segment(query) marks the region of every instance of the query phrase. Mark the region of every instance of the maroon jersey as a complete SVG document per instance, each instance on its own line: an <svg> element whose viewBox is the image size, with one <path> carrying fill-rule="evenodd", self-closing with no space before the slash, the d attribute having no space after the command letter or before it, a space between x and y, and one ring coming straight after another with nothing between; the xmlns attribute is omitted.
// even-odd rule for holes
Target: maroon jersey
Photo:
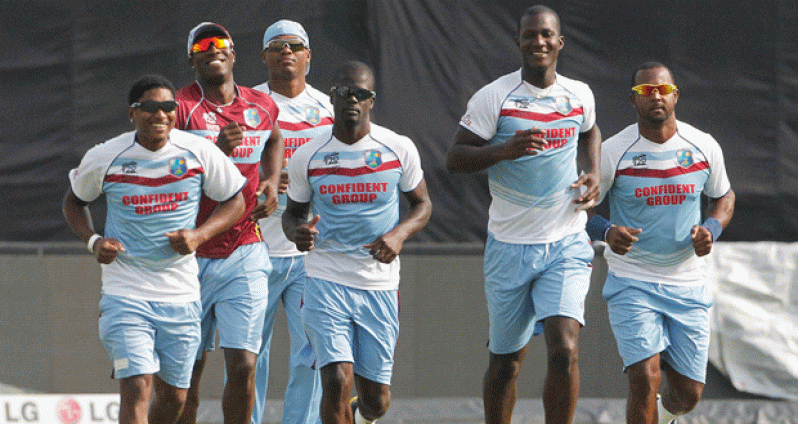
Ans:
<svg viewBox="0 0 798 424"><path fill-rule="evenodd" d="M237 86L237 95L232 103L225 105L218 105L206 99L200 85L196 82L179 90L175 96L179 104L177 111L177 128L199 135L215 143L221 128L234 121L244 128L244 141L232 151L230 158L247 179L247 183L243 190L243 194L246 204L246 211L235 225L200 246L197 250L197 256L209 258L227 258L238 246L263 241L257 226L250 218L251 213L257 203L256 192L259 185L259 168L261 156L277 119L278 109L271 97L264 93L247 87ZM219 204L203 195L196 225L202 224Z"/></svg>

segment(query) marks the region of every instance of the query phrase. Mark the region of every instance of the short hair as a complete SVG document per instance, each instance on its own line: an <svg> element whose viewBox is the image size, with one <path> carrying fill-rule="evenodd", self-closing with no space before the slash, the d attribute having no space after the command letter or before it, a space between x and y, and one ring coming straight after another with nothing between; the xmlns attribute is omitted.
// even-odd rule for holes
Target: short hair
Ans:
<svg viewBox="0 0 798 424"><path fill-rule="evenodd" d="M534 16L542 14L550 14L554 16L556 21L556 28L559 35L562 35L561 30L561 25L560 18L557 12L551 8L547 6L538 4L540 5L534 5L525 9L519 18L518 25L518 32L520 32L521 25L521 21L524 17L529 16Z"/></svg>
<svg viewBox="0 0 798 424"><path fill-rule="evenodd" d="M631 79L631 86L636 86L636 77L640 72L645 71L651 69L661 68L666 70L669 74L673 82L675 82L675 78L671 70L665 65L660 62L654 61L647 61L636 68L633 73Z"/></svg>
<svg viewBox="0 0 798 424"><path fill-rule="evenodd" d="M375 83L375 76L372 68L365 63L353 60L345 62L338 67L335 73L336 76L335 83L340 83L348 79L355 74L362 74L366 76L370 82L372 90Z"/></svg>
<svg viewBox="0 0 798 424"><path fill-rule="evenodd" d="M175 93L175 88L172 82L168 79L160 75L151 74L143 76L134 83L129 92L128 105L136 102L149 90L156 88L166 88L171 92L174 97Z"/></svg>

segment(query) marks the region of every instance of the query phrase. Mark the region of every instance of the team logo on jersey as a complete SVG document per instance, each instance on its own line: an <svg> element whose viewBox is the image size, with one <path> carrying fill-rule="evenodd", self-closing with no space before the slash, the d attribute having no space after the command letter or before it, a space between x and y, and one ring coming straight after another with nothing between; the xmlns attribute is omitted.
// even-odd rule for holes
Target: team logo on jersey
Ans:
<svg viewBox="0 0 798 424"><path fill-rule="evenodd" d="M170 167L170 174L171 174L177 177L181 177L187 173L187 160L183 157L177 157L172 159L169 163Z"/></svg>
<svg viewBox="0 0 798 424"><path fill-rule="evenodd" d="M365 152L365 162L368 167L375 169L379 167L382 163L381 153L376 150L373 150Z"/></svg>
<svg viewBox="0 0 798 424"><path fill-rule="evenodd" d="M260 116L257 109L251 108L253 109L248 109L244 111L244 122L251 127L257 127L260 123Z"/></svg>
<svg viewBox="0 0 798 424"><path fill-rule="evenodd" d="M644 154L640 154L642 155L635 156L632 158L633 164L633 166L639 166L641 167L646 166L646 155Z"/></svg>
<svg viewBox="0 0 798 424"><path fill-rule="evenodd" d="M338 165L339 163L339 153L337 152L332 152L334 153L329 153L325 155L323 160L324 160L325 165L330 166Z"/></svg>
<svg viewBox="0 0 798 424"><path fill-rule="evenodd" d="M130 162L124 163L121 165L121 169L124 174L135 174L137 169L137 164L134 160Z"/></svg>
<svg viewBox="0 0 798 424"><path fill-rule="evenodd" d="M204 121L205 119L206 124L210 124L212 125L217 124L216 114L213 112L205 112L202 114Z"/></svg>
<svg viewBox="0 0 798 424"><path fill-rule="evenodd" d="M687 149L683 150L680 150L676 152L677 161L679 166L684 168L688 168L694 164L694 160L692 151Z"/></svg>
<svg viewBox="0 0 798 424"><path fill-rule="evenodd" d="M320 112L318 107L312 107L305 108L305 120L312 125L318 125L321 121Z"/></svg>
<svg viewBox="0 0 798 424"><path fill-rule="evenodd" d="M519 98L514 100L515 104L517 108L524 108L524 109L529 107L530 101L528 98Z"/></svg>
<svg viewBox="0 0 798 424"><path fill-rule="evenodd" d="M573 109L572 105L571 105L568 97L564 96L559 96L555 98L555 108L560 114L564 115L568 115Z"/></svg>

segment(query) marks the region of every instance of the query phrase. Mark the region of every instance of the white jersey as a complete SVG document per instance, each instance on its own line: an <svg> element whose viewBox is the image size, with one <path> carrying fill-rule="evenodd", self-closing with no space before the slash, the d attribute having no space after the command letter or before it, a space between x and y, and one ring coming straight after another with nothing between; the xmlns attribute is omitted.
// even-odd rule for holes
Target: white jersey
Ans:
<svg viewBox="0 0 798 424"><path fill-rule="evenodd" d="M327 137L331 134L333 121L333 109L328 96L306 83L306 90L294 98L289 98L271 90L267 82L254 87L254 89L264 92L270 95L279 108L278 122L285 145L285 158L290 159L297 148L316 137ZM286 238L282 229L281 218L286 206L287 198L285 194L279 194L279 207L269 217L258 220L263 237L269 246L269 256L274 257L290 257L305 254L296 249L296 245Z"/></svg>
<svg viewBox="0 0 798 424"><path fill-rule="evenodd" d="M187 302L200 300L197 262L194 254L181 255L174 251L164 233L181 229L194 229L202 192L219 203L231 199L245 186L246 180L231 161L214 145L201 138L180 130L172 130L165 146L154 153L135 142L135 132L128 132L94 147L85 154L79 166L69 172L72 191L80 199L89 203L105 193L107 205L105 237L117 239L125 249L111 264L102 265L102 293L150 301Z"/></svg>
<svg viewBox="0 0 798 424"><path fill-rule="evenodd" d="M637 124L632 124L602 144L601 199L608 197L612 222L617 225L643 229L627 255L618 255L605 248L609 271L619 276L657 283L679 285L699 285L704 283L705 274L702 259L696 256L690 235L692 227L701 223L701 192L714 199L724 196L731 189L721 149L713 137L681 121L677 121L677 132L672 138L661 144L650 141L641 136Z"/></svg>
<svg viewBox="0 0 798 424"><path fill-rule="evenodd" d="M415 190L424 178L417 149L410 139L371 123L371 134L351 145L345 144L332 136L314 139L297 150L289 165L290 184L287 197L301 203L310 203L316 214L320 215L314 249L304 258L307 276L323 279L354 288L370 290L393 290L399 288L399 257L389 264L383 264L372 258L369 250L363 247L394 228L399 222L399 193Z"/></svg>
<svg viewBox="0 0 798 424"><path fill-rule="evenodd" d="M584 230L587 218L585 211L575 212L574 200L579 196L578 190L570 187L578 178L576 160L579 134L592 129L595 123L595 101L591 90L586 84L557 74L555 83L543 90L522 80L521 69L502 77L480 89L469 101L466 113L459 122L461 126L487 141L489 145L500 145L517 132L533 128L544 129L548 146L536 155L497 163L489 168L489 186L492 198L489 214L488 231L499 241L518 244L550 243Z"/></svg>

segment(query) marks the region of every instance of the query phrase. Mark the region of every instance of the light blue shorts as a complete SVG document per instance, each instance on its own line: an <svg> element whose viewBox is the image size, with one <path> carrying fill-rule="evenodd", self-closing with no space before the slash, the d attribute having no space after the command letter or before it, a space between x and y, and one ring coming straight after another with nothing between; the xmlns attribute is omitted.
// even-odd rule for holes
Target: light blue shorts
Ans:
<svg viewBox="0 0 798 424"><path fill-rule="evenodd" d="M263 334L264 344L272 338L274 320L279 304L283 304L289 328L290 344L290 366L295 367L300 365L310 368L315 362L315 357L302 324L300 310L305 286L306 276L304 264L304 256L295 256L291 257L270 257L273 268L269 278L269 301L267 309Z"/></svg>
<svg viewBox="0 0 798 424"><path fill-rule="evenodd" d="M397 290L360 290L320 279L309 277L306 282L304 301L302 308L302 319L317 359L316 368L320 369L328 364L336 362L352 362L355 375L383 384L390 384L394 359L394 353L399 331L399 296Z"/></svg>
<svg viewBox="0 0 798 424"><path fill-rule="evenodd" d="M528 343L532 336L543 332L543 319L554 316L571 317L584 326L584 305L590 282L594 252L585 232L580 232L553 243L528 245L506 243L495 240L489 233L486 244L484 257L485 291L490 321L488 349L494 354L507 354L519 351Z"/></svg>
<svg viewBox="0 0 798 424"><path fill-rule="evenodd" d="M660 353L662 359L680 374L701 383L705 382L710 337L709 308L713 305L712 292L705 285L697 286L677 286L646 282L617 276L609 272L602 293L603 297L607 300L610 321L625 368Z"/></svg>
<svg viewBox="0 0 798 424"><path fill-rule="evenodd" d="M271 270L267 245L262 242L239 246L229 257L220 259L198 258L202 305L202 336L201 347L197 353L197 359L206 351L214 350L215 334L218 326L220 347L246 350L258 354L261 343L263 324L268 301L268 277Z"/></svg>
<svg viewBox="0 0 798 424"><path fill-rule="evenodd" d="M199 301L184 303L153 302L103 294L100 301L99 336L113 364L113 378L122 379L137 375L156 374L169 385L179 388L188 388L200 339L200 316L201 306Z"/></svg>

